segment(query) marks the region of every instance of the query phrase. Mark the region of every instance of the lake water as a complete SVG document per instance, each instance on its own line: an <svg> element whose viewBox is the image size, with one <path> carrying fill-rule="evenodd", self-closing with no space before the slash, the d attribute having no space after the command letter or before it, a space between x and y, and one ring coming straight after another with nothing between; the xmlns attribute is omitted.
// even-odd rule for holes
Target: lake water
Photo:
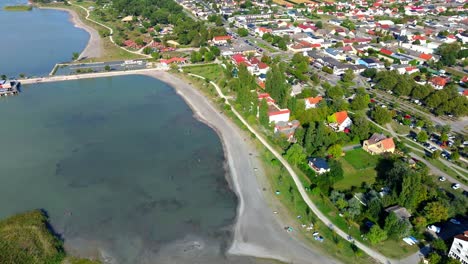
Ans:
<svg viewBox="0 0 468 264"><path fill-rule="evenodd" d="M74 256L104 258L107 263L137 264L218 263L241 264L270 262L243 257L226 256L225 252L231 240L231 226L235 220L237 201L227 182L223 150L219 137L212 129L194 118L191 110L172 88L157 80L141 76L127 76L24 86L21 95L0 99L0 110L4 116L0 131L3 138L0 153L0 219L29 210L41 208L49 214L52 227L64 238L66 251ZM68 21L70 15L61 11L36 9L30 12L7 12L0 10L0 24L4 30L0 44L0 74L16 76L23 72L29 76L47 75L55 63L69 60L73 52L80 52L86 45L88 38L87 32L76 28ZM24 3L22 0L1 1L0 6Z"/></svg>
<svg viewBox="0 0 468 264"><path fill-rule="evenodd" d="M84 256L108 255L119 263L175 263L173 257L183 260L177 263L192 263L199 258L204 264L208 260L222 264L223 252L230 240L229 227L236 217L236 197L229 188L225 177L223 149L219 138L213 130L193 117L191 110L172 88L157 80L141 75L32 85L24 87L22 95L0 99L0 111L5 117L0 128L3 139L0 158L0 218L31 209L42 208L49 212L52 226L64 237L67 250L74 254Z"/></svg>
<svg viewBox="0 0 468 264"><path fill-rule="evenodd" d="M4 74L10 77L17 76L22 73L28 76L43 76L48 75L56 63L70 61L72 57L73 52L81 52L86 46L89 36L87 32L74 26L69 20L69 13L62 11L38 9L26 12L8 12L3 10L3 6L7 5L20 4L26 2L19 0L2 0L0 3L0 23L2 30L2 41L0 41L0 74Z"/></svg>

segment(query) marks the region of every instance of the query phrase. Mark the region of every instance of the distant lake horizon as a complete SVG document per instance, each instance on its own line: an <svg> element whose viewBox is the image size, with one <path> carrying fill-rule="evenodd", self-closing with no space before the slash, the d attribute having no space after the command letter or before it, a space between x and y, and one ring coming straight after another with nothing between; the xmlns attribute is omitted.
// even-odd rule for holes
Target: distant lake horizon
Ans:
<svg viewBox="0 0 468 264"><path fill-rule="evenodd" d="M47 76L50 72L56 63L65 62L70 61L74 52L81 53L86 46L89 39L89 34L84 30L76 27L69 21L70 17L69 13L65 11L42 9L35 8L30 11L18 12L11 12L3 10L4 5L15 5L28 3L26 1L14 0L5 0L0 2L0 24L2 28L7 30L2 31L2 40L0 43L0 74L4 74L10 77L18 77L19 73L28 76Z"/></svg>

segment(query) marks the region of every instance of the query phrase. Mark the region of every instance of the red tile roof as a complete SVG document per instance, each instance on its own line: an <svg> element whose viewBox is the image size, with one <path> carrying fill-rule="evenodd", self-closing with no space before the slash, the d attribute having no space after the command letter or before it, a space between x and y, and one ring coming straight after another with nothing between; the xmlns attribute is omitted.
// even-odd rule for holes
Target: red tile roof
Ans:
<svg viewBox="0 0 468 264"><path fill-rule="evenodd" d="M323 98L320 96L316 97L310 97L305 99L307 100L309 104L316 104L320 102Z"/></svg>
<svg viewBox="0 0 468 264"><path fill-rule="evenodd" d="M341 112L336 112L335 115L336 120L338 124L342 124L348 117L347 111L339 111Z"/></svg>
<svg viewBox="0 0 468 264"><path fill-rule="evenodd" d="M389 50L382 48L380 51L380 53L390 56L394 53L393 52Z"/></svg>
<svg viewBox="0 0 468 264"><path fill-rule="evenodd" d="M226 40L226 41L231 39L233 37L229 36L216 36L212 39L215 41L219 41Z"/></svg>
<svg viewBox="0 0 468 264"><path fill-rule="evenodd" d="M289 109L286 109L282 110L271 112L268 113L269 116L279 115L283 114L290 113L290 110Z"/></svg>
<svg viewBox="0 0 468 264"><path fill-rule="evenodd" d="M420 58L424 60L429 60L433 57L432 56L431 54L427 54L424 53L420 54L419 58Z"/></svg>
<svg viewBox="0 0 468 264"><path fill-rule="evenodd" d="M411 38L414 40L426 40L426 38L424 36L420 35L415 35Z"/></svg>
<svg viewBox="0 0 468 264"><path fill-rule="evenodd" d="M387 150L390 149L395 148L395 144L394 143L393 138L387 138L379 142L382 144L383 148Z"/></svg>
<svg viewBox="0 0 468 264"><path fill-rule="evenodd" d="M161 63L170 64L176 62L185 62L187 59L179 57L172 57L174 58L166 59L161 59L160 61Z"/></svg>
<svg viewBox="0 0 468 264"><path fill-rule="evenodd" d="M238 64L242 62L245 62L246 60L246 59L243 55L239 54L236 54L232 56L232 59L236 62L234 63Z"/></svg>
<svg viewBox="0 0 468 264"><path fill-rule="evenodd" d="M444 86L446 85L447 81L446 79L438 76L431 78L430 82L437 86L445 87Z"/></svg>

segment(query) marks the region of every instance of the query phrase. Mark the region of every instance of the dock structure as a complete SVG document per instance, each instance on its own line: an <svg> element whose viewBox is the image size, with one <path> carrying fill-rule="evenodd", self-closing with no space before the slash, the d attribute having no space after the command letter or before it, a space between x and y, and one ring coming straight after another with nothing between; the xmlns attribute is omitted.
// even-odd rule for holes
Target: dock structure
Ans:
<svg viewBox="0 0 468 264"><path fill-rule="evenodd" d="M0 96L5 96L16 95L19 93L19 89L21 84L19 81L15 80L0 80Z"/></svg>

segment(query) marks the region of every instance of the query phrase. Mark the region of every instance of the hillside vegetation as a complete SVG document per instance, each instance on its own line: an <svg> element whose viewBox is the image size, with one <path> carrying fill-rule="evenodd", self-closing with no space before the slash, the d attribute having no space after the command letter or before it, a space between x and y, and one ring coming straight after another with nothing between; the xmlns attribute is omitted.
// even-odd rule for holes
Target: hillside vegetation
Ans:
<svg viewBox="0 0 468 264"><path fill-rule="evenodd" d="M48 227L48 219L44 212L37 210L24 213L13 216L4 220L0 221L0 263L5 264L48 264L71 263L83 263L92 264L97 262L85 260L81 260L73 258L66 258L66 254L62 245L62 241L52 234Z"/></svg>

